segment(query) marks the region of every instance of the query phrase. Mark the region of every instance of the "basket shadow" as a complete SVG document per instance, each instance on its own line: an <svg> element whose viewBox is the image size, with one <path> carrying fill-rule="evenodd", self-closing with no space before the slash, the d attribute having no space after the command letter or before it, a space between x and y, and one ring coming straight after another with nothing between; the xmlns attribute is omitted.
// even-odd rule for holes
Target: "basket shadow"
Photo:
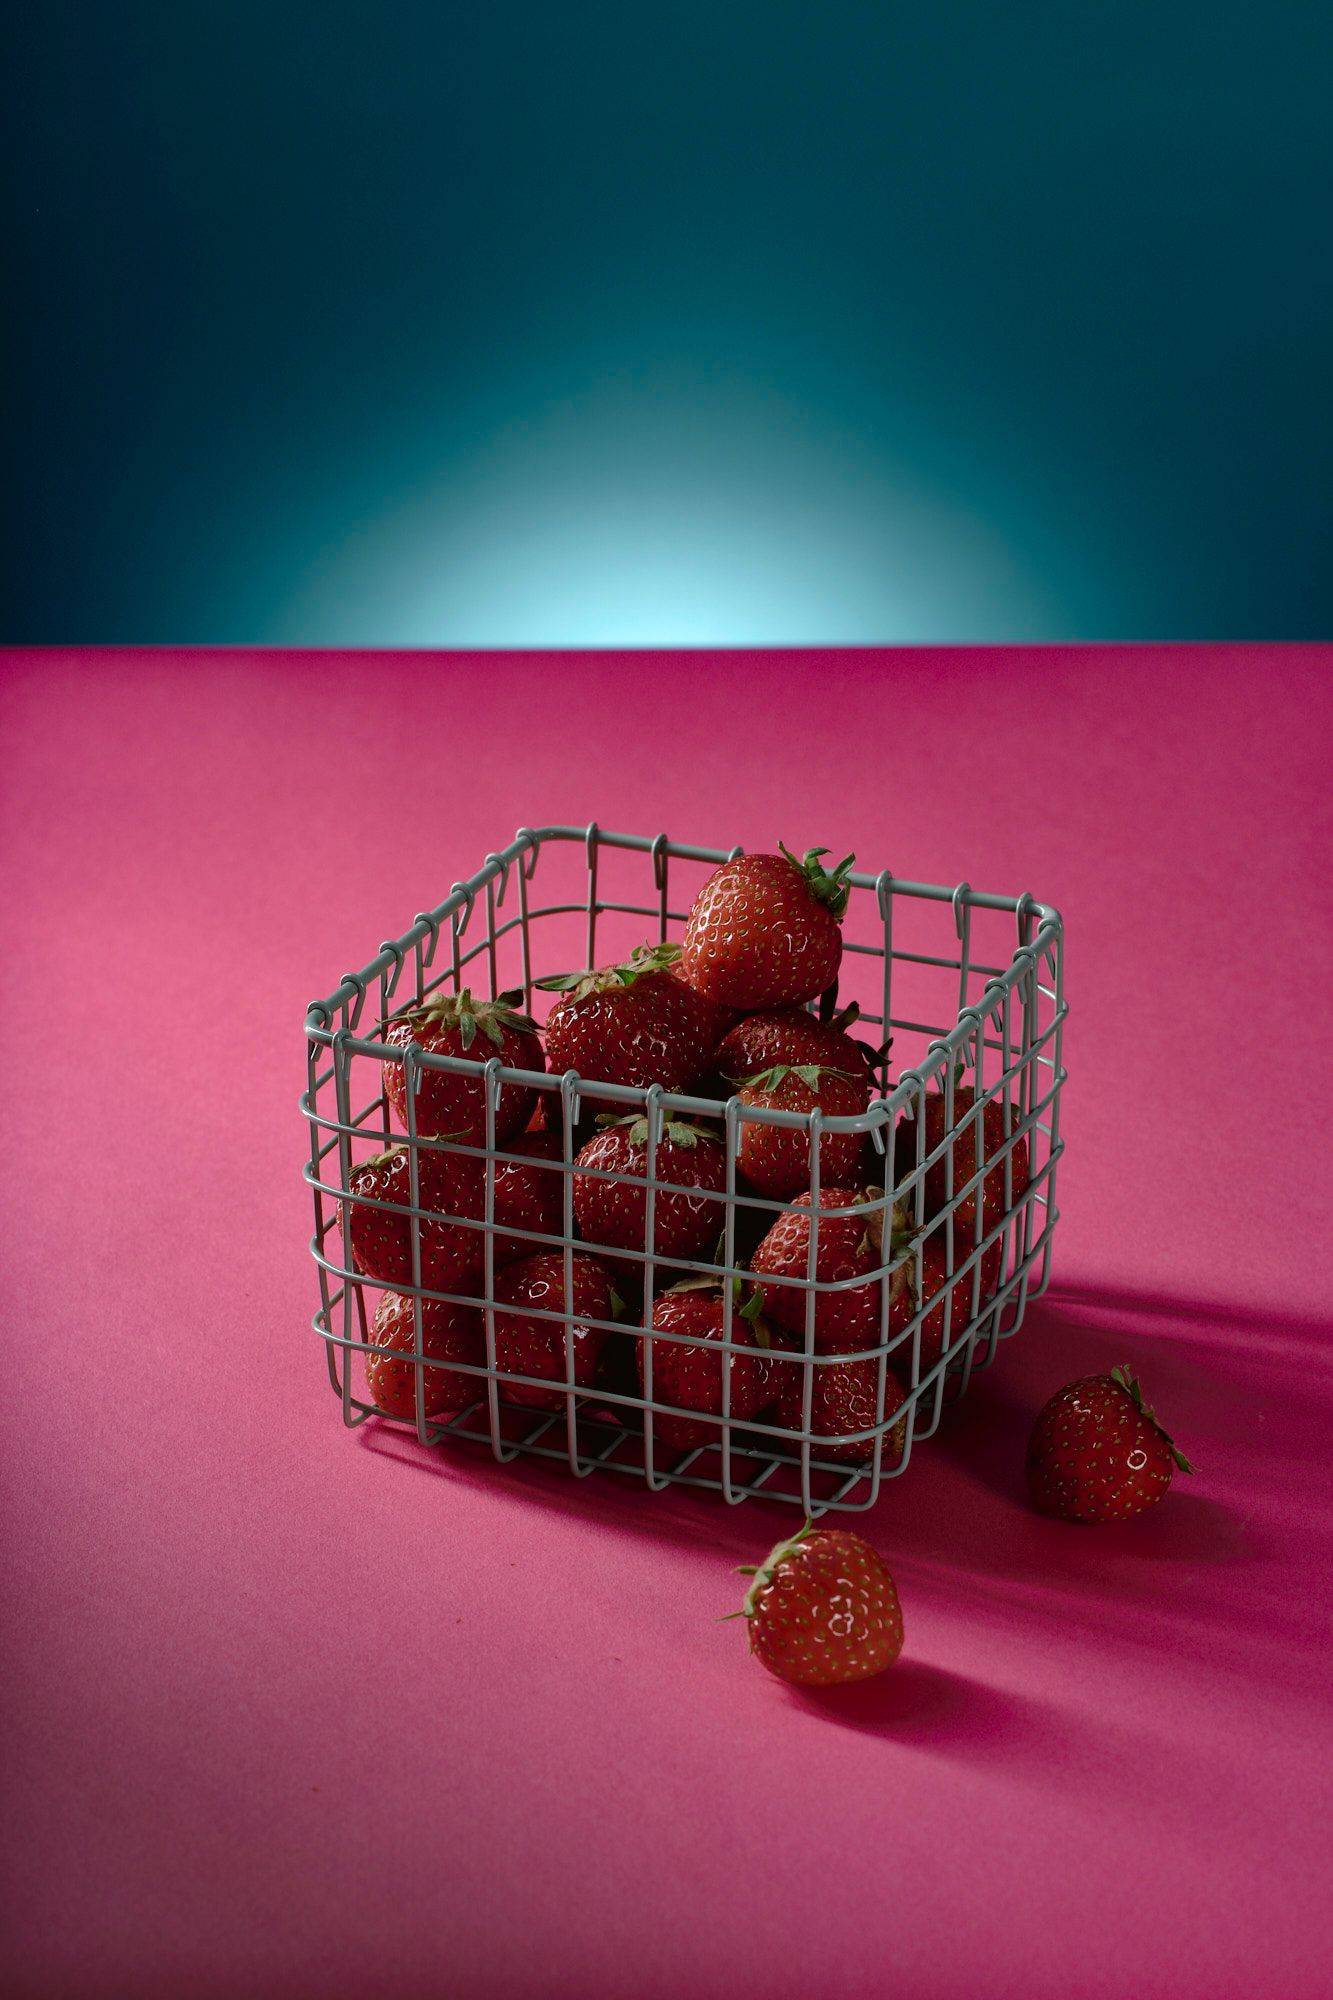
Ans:
<svg viewBox="0 0 1333 2000"><path fill-rule="evenodd" d="M1261 1331L1289 1346L1312 1344L1325 1352L1333 1331L1333 1319L1327 1315L1294 1313L1267 1306L1259 1307L1236 1302L1192 1300L1161 1291L1058 1279L1035 1309L1079 1310L1123 1318L1127 1323L1140 1318L1152 1320L1168 1319L1178 1327L1216 1339L1216 1335Z"/></svg>
<svg viewBox="0 0 1333 2000"><path fill-rule="evenodd" d="M720 1495L676 1485L648 1494L641 1479L608 1471L577 1480L559 1464L521 1455L500 1465L483 1445L466 1440L424 1448L415 1436L371 1419L354 1433L360 1447L449 1483L583 1521L596 1528L694 1546L732 1567L749 1562L800 1523L793 1507L756 1494L742 1505L729 1506Z"/></svg>
<svg viewBox="0 0 1333 2000"><path fill-rule="evenodd" d="M1202 1645L1231 1669L1298 1684L1304 1678L1302 1635L1314 1594L1321 1528L1309 1513L1308 1470L1333 1424L1333 1404L1307 1368L1300 1402L1290 1396L1291 1367L1312 1338L1310 1324L1154 1296L1069 1287L1033 1304L1018 1338L1001 1344L994 1367L976 1372L966 1399L947 1408L937 1436L920 1442L903 1477L888 1481L874 1510L825 1517L868 1538L885 1552L905 1593L970 1605L978 1616L1085 1628L1111 1655L1156 1647L1186 1664ZM547 1510L614 1536L690 1547L719 1566L752 1563L798 1523L798 1509L760 1494L731 1507L717 1494L673 1484L649 1496L639 1478L610 1473L576 1481L562 1464L523 1456L498 1466L484 1446L465 1442L424 1449L411 1434L372 1421L356 1432L360 1447L487 1497ZM1128 1358L1142 1369L1150 1393L1200 1463L1195 1480L1177 1477L1164 1503L1130 1522L1093 1527L1054 1521L1034 1511L1026 1490L1023 1455L1034 1414L1055 1387ZM873 1694L840 1697L850 1716L877 1714L886 1726L913 1701L944 1730L944 1707L985 1703L986 1692L902 1663ZM1272 1412L1263 1428L1251 1415L1256 1398Z"/></svg>

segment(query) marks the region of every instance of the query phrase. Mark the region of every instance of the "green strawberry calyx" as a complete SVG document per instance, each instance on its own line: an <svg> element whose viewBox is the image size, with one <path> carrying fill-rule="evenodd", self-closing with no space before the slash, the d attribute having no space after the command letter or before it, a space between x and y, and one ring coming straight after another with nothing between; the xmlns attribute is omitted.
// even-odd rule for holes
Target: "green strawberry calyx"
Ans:
<svg viewBox="0 0 1333 2000"><path fill-rule="evenodd" d="M802 1527L792 1536L776 1544L762 1564L755 1566L740 1566L735 1573L752 1578L741 1610L726 1616L754 1618L760 1598L772 1582L779 1568L799 1551L815 1526L811 1518L807 1518Z"/></svg>
<svg viewBox="0 0 1333 2000"><path fill-rule="evenodd" d="M745 1281L739 1273L733 1273L731 1279L733 1305L750 1328L756 1345L767 1348L772 1346L771 1328L763 1317L763 1294L760 1288L754 1286L747 1301L741 1302ZM721 1291L725 1282L725 1276L700 1273L688 1276L676 1282L662 1296L700 1291Z"/></svg>
<svg viewBox="0 0 1333 2000"><path fill-rule="evenodd" d="M464 1052L470 1050L479 1031L498 1048L503 1048L505 1032L537 1033L535 1022L515 1006L523 998L520 988L501 994L491 1000L475 999L467 987L456 994L436 992L408 1011L403 1017L413 1028L432 1033L442 1030L458 1030Z"/></svg>
<svg viewBox="0 0 1333 2000"><path fill-rule="evenodd" d="M715 1144L722 1144L721 1135L705 1126L689 1120L665 1117L660 1125L660 1138L685 1150L693 1150L701 1140ZM624 1116L612 1112L598 1115L597 1125L606 1130L624 1128L631 1148L646 1148L648 1141L648 1120L646 1115L634 1113Z"/></svg>
<svg viewBox="0 0 1333 2000"><path fill-rule="evenodd" d="M885 1255L886 1209L883 1189L867 1188L858 1199L870 1209L865 1233L856 1246L860 1254L872 1253L881 1258ZM890 1259L900 1257L914 1245L915 1237L903 1204L896 1203L888 1219L888 1254ZM890 1281L890 1298L896 1302L906 1291L917 1302L912 1261L906 1257L893 1271Z"/></svg>
<svg viewBox="0 0 1333 2000"><path fill-rule="evenodd" d="M1129 1396L1138 1412L1158 1431L1168 1446L1177 1468L1192 1475L1194 1467L1156 1416L1152 1408L1145 1404L1141 1387L1127 1363L1110 1370L1110 1379L1125 1393Z"/></svg>
<svg viewBox="0 0 1333 2000"><path fill-rule="evenodd" d="M599 992L630 988L641 978L668 970L680 956L681 946L675 943L661 943L656 945L639 945L626 960L610 966L555 975L536 981L535 985L542 990L557 992L578 1000Z"/></svg>
<svg viewBox="0 0 1333 2000"><path fill-rule="evenodd" d="M862 1078L847 1070L820 1064L778 1064L742 1079L732 1078L726 1079L742 1090L768 1094L774 1093L790 1076L795 1076L812 1092L818 1092L822 1078L834 1077L853 1082L863 1082Z"/></svg>
<svg viewBox="0 0 1333 2000"><path fill-rule="evenodd" d="M398 1156L406 1151L405 1146L398 1142L367 1157L353 1166L353 1176L358 1177L364 1173L378 1170L392 1163Z"/></svg>
<svg viewBox="0 0 1333 2000"><path fill-rule="evenodd" d="M407 1142L398 1141L354 1164L352 1171L354 1179L369 1171L377 1171L393 1163L401 1156L408 1156L411 1149ZM469 1135L463 1130L446 1133L430 1134L431 1139L455 1142L466 1139ZM434 1151L434 1147L419 1149L423 1153Z"/></svg>
<svg viewBox="0 0 1333 2000"><path fill-rule="evenodd" d="M855 860L855 854L847 854L831 872L820 866L822 858L830 852L828 848L807 850L799 860L779 841L779 851L802 875L814 898L827 907L835 918L841 918L845 911L850 893L850 884L846 879Z"/></svg>

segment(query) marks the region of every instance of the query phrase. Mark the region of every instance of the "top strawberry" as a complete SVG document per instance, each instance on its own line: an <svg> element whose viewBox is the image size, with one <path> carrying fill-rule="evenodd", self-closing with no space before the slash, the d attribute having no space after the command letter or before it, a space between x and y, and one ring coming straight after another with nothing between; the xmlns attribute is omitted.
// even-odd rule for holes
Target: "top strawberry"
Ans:
<svg viewBox="0 0 1333 2000"><path fill-rule="evenodd" d="M840 923L850 890L846 878L855 856L849 855L830 873L819 864L827 849L808 850L799 863L783 846L779 854L742 855L721 865L705 883L690 913L680 961L685 978L698 992L715 1001L747 1011L798 1004L814 998L834 983L842 959Z"/></svg>

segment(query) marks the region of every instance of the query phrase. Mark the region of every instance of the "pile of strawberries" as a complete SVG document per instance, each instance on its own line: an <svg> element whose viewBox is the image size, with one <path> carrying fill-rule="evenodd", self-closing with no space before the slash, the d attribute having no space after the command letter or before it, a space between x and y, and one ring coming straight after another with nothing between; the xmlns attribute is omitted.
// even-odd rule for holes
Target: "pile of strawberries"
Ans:
<svg viewBox="0 0 1333 2000"><path fill-rule="evenodd" d="M433 995L387 1028L390 1044L534 1073L579 1074L579 1117L567 1175L557 1092L507 1083L490 1111L481 1074L418 1069L413 1128L430 1146L393 1146L354 1170L342 1216L353 1267L382 1291L370 1338L368 1390L382 1412L411 1421L415 1410L415 1314L403 1286L456 1294L463 1302L422 1300L425 1414L435 1418L476 1401L480 1381L449 1364L484 1365L485 1228L485 1150L502 1155L493 1166L495 1361L506 1403L558 1412L569 1390L638 1392L654 1405L654 1437L670 1452L717 1442L723 1407L738 1424L761 1420L804 1435L806 1376L810 1376L809 1428L819 1460L857 1465L873 1456L875 1430L904 1406L905 1386L894 1369L869 1356L883 1341L884 1263L912 1242L904 1216L886 1209L883 1160L862 1133L820 1135L817 1279L865 1281L815 1296L813 1348L831 1364L804 1367L811 1211L811 1131L739 1121L734 1216L732 1254L722 1257L727 1168L723 1103L843 1118L867 1110L884 1054L854 1037L856 1008L834 1013L851 856L826 871L821 849L797 859L785 850L727 861L703 884L680 945L642 945L623 963L539 983L559 994L543 1031L516 1007L521 996ZM921 1374L940 1361L951 1294L953 1339L973 1314L973 1269L951 1276L941 1212L948 1200L948 1157L944 1153L926 1177L921 1266L929 1310L919 1329ZM718 1117L662 1118L657 1138L651 1243L648 1239L648 1118L598 1094L598 1082L716 1100ZM954 1271L1006 1212L1006 1171L1002 1157L953 1214ZM977 1123L988 1160L1009 1140L1002 1105L993 1101L959 1130L951 1149L955 1189L977 1173ZM910 1258L888 1283L887 1337L902 1333L919 1305ZM405 1132L409 1065L385 1063L385 1096ZM926 1096L926 1153L944 1145L944 1095ZM1029 1184L1026 1140L1009 1147L1009 1191L1016 1202ZM979 1296L992 1297L1000 1276L998 1241L980 1259ZM961 1083L952 1093L956 1128L975 1104ZM885 1435L885 1464L902 1451L902 1422ZM427 1211L414 1257L408 1205ZM570 1258L550 1241L573 1234L582 1245ZM898 1161L916 1158L915 1132L897 1146ZM724 1384L726 1325L735 1348ZM747 1277L698 1270L726 1263Z"/></svg>

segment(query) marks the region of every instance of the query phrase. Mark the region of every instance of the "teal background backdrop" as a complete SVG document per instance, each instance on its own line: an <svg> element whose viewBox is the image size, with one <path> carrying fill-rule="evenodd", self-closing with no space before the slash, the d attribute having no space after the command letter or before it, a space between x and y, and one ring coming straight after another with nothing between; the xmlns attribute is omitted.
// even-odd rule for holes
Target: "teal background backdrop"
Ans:
<svg viewBox="0 0 1333 2000"><path fill-rule="evenodd" d="M751 644L1109 638L1323 638L1333 631L1330 11L1310 5L974 4L805 6L690 0L674 6L142 4L36 6L15 33L7 90L6 640L477 645Z"/></svg>

